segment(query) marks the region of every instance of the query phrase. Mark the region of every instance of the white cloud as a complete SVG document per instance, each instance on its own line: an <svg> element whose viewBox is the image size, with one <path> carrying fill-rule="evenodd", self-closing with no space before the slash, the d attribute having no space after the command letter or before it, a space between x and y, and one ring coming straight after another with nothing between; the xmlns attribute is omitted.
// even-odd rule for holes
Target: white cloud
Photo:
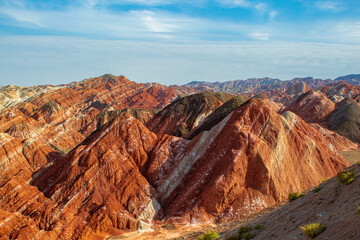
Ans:
<svg viewBox="0 0 360 240"><path fill-rule="evenodd" d="M45 27L43 26L41 17L35 12L26 10L26 5L24 1L18 0L8 1L6 0L0 4L0 12L3 16L7 16L15 20L23 23L32 24L41 27Z"/></svg>
<svg viewBox="0 0 360 240"><path fill-rule="evenodd" d="M332 78L349 73L357 72L360 61L358 54L360 50L360 45L346 44L326 44L279 41L253 42L226 42L192 41L192 43L162 43L138 41L102 40L68 37L0 37L0 47L1 51L0 68L1 74L0 85L17 84L23 85L52 83L53 84L67 83L94 76L110 73L118 75L123 74L133 81L142 82L150 82L155 81L167 84L183 84L187 82L196 80L217 81L244 79L251 77L277 77L283 79L291 79L297 76L311 76L325 78Z"/></svg>
<svg viewBox="0 0 360 240"><path fill-rule="evenodd" d="M268 11L268 6L266 4L262 3L257 3L259 4L255 4L254 7L259 13L263 14Z"/></svg>
<svg viewBox="0 0 360 240"><path fill-rule="evenodd" d="M119 5L126 5L131 4L145 6L163 6L177 4L188 4L186 3L193 4L201 4L207 0L198 0L194 1L188 0L86 0L85 5L90 5L86 2L90 2L93 6L98 6ZM81 3L85 1L82 0L77 0Z"/></svg>
<svg viewBox="0 0 360 240"><path fill-rule="evenodd" d="M119 4L128 3L132 3L142 5L165 5L172 4L179 1L173 0L125 0L123 1L112 1L115 3Z"/></svg>
<svg viewBox="0 0 360 240"><path fill-rule="evenodd" d="M269 16L270 20L274 20L278 14L278 11L272 10L269 12Z"/></svg>
<svg viewBox="0 0 360 240"><path fill-rule="evenodd" d="M96 0L83 0L85 1L80 1L81 4L87 8L93 8L100 3Z"/></svg>
<svg viewBox="0 0 360 240"><path fill-rule="evenodd" d="M254 6L253 5L253 4L246 0L218 0L219 3L224 6L229 7L242 7L246 8Z"/></svg>
<svg viewBox="0 0 360 240"><path fill-rule="evenodd" d="M339 33L339 37L345 38L349 40L352 40L360 44L360 22L341 22L343 23L339 23L334 27L338 35Z"/></svg>
<svg viewBox="0 0 360 240"><path fill-rule="evenodd" d="M143 11L132 11L132 12L135 16L139 17L145 26L147 26L150 31L155 32L163 33L170 32L174 32L181 31L181 29L185 27L183 26L195 21L196 20L194 20L190 18L183 18L179 17L169 16L165 14L159 14L152 11L145 10Z"/></svg>
<svg viewBox="0 0 360 240"><path fill-rule="evenodd" d="M222 6L227 7L235 8L236 7L251 9L255 10L257 13L261 15L261 16L266 15L268 16L270 20L274 20L274 18L278 15L278 11L271 9L266 3L262 2L257 2L245 0L217 0Z"/></svg>
<svg viewBox="0 0 360 240"><path fill-rule="evenodd" d="M88 0L87 7L76 5L55 10L35 9L28 7L20 1L14 4L10 2L0 8L0 13L4 16L12 19L11 23L30 28L43 28L50 33L54 32L59 35L73 35L106 39L150 40L185 41L208 39L222 40L226 39L230 41L247 40L255 39L264 41L285 39L291 41L306 41L327 42L348 43L359 44L359 34L358 23L318 22L314 21L295 28L291 23L280 23L272 20L278 16L278 11L269 9L268 5L252 2L254 9L259 12L266 11L262 16L271 20L260 24L194 17L178 13L173 13L163 10L146 10L111 12L105 8L93 7L97 0ZM241 1L236 3L249 4L249 1Z"/></svg>
<svg viewBox="0 0 360 240"><path fill-rule="evenodd" d="M113 12L99 6L99 0L88 0L88 1L54 10L33 9L20 0L14 3L10 1L0 7L1 16L10 18L19 25L28 27L41 28L65 35L78 34L84 38L56 37L14 37L4 36L0 37L0 70L3 74L0 85L5 85L18 79L27 79L34 81L41 78L44 84L53 81L53 83L68 82L106 73L123 74L136 81L158 81L171 84L171 80L182 83L194 80L227 80L239 78L270 76L284 78L289 78L301 75L311 75L321 77L331 77L357 71L360 61L358 56L360 41L360 22L320 22L313 21L295 28L291 23L280 23L274 20L263 24L253 24L194 17L183 14L173 13L163 10L146 10ZM246 1L235 1L238 7L245 7L259 13L263 19L273 20L279 13L267 5ZM116 4L116 0L108 0L106 4ZM204 39L214 39L218 42L203 41ZM154 0L151 4L160 4L160 0ZM133 0L139 3L143 1ZM308 43L317 42L322 44Z"/></svg>
<svg viewBox="0 0 360 240"><path fill-rule="evenodd" d="M341 11L345 9L342 3L338 1L329 1L325 0L327 1L317 1L315 2L315 6L319 9L323 11Z"/></svg>
<svg viewBox="0 0 360 240"><path fill-rule="evenodd" d="M24 9L4 8L0 8L0 13L9 17L15 20L23 23L27 23L35 25L39 27L44 27L44 25L41 18L36 12L28 11Z"/></svg>
<svg viewBox="0 0 360 240"><path fill-rule="evenodd" d="M340 12L345 10L349 8L347 1L341 0L292 0L294 1L301 2L305 6L311 9L314 9L322 11L333 12ZM348 2L352 2L354 1L350 1Z"/></svg>
<svg viewBox="0 0 360 240"><path fill-rule="evenodd" d="M259 40L263 40L265 41L269 40L270 35L268 33L255 31L254 32L250 32L249 36L252 38Z"/></svg>
<svg viewBox="0 0 360 240"><path fill-rule="evenodd" d="M77 4L68 5L59 9L55 8L39 9L27 6L23 1L15 0L19 2L12 3L10 2L5 6L0 4L0 13L16 21L11 21L11 25L16 25L37 28L43 28L50 32L54 30L57 34L70 35L75 34L77 35L91 37L131 39L187 39L200 39L208 36L221 38L222 34L231 37L246 39L248 37L258 39L269 39L271 31L268 31L268 37L253 35L253 28L258 29L257 25L240 23L229 21L221 21L208 18L198 18L189 16L184 14L168 12L164 10L149 10L121 11L113 12L108 9L108 4L125 4L125 2L131 2L139 4L148 4L152 5L161 4L167 4L179 2L181 0L153 0L149 1L137 0L127 0L123 1L109 0L102 1L98 0L94 0L78 1ZM248 8L253 9L262 15L268 16L270 20L273 20L278 12L270 9L265 3L255 3L244 0L227 0L221 4L231 4L234 6L242 6ZM197 0L199 4L206 0Z"/></svg>
<svg viewBox="0 0 360 240"><path fill-rule="evenodd" d="M221 38L223 33L229 37L246 38L266 39L265 37L255 36L252 32L254 28L259 28L255 25L201 18L196 18L181 14L175 14L165 11L159 11L141 10L115 13L106 11L106 9L91 7L97 4L92 0L88 0L85 7L73 6L65 9L57 10L39 10L20 8L13 6L0 9L6 16L17 21L19 25L26 23L33 24L36 28L41 27L51 31L55 31L64 34L75 34L90 37L92 36L104 38L139 39L146 40L159 38L164 39L182 40L186 39L191 40L201 39L207 36Z"/></svg>
<svg viewBox="0 0 360 240"><path fill-rule="evenodd" d="M21 0L4 0L3 3L6 6L12 6L10 5L21 7L19 8L24 8L25 6L25 2L24 2Z"/></svg>
<svg viewBox="0 0 360 240"><path fill-rule="evenodd" d="M13 5L0 8L0 13L16 21L18 25L31 24L36 28L41 27L46 29L64 33L100 36L106 37L125 38L129 39L134 38L142 39L151 38L161 35L151 35L154 33L165 33L180 32L195 22L200 21L187 16L176 15L165 12L157 12L144 10L142 11L136 11L112 13L100 8L93 8L97 4L92 0L88 0L83 7L73 6L60 10L39 10L20 7Z"/></svg>

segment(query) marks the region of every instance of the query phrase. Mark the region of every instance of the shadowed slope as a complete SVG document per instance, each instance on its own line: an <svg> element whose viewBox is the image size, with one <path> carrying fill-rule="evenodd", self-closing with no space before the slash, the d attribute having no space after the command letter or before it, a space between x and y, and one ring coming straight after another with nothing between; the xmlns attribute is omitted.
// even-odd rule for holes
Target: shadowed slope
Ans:
<svg viewBox="0 0 360 240"><path fill-rule="evenodd" d="M355 142L360 143L360 105L352 99L348 98L338 103L333 113L328 116L329 129L338 133L341 135L346 137Z"/></svg>
<svg viewBox="0 0 360 240"><path fill-rule="evenodd" d="M205 120L198 126L191 131L190 132L186 137L186 138L191 139L193 138L201 132L210 130L211 128L217 124L223 119L230 113L237 108L242 104L248 100L248 98L240 95L232 98L216 109L215 110L215 111L205 118Z"/></svg>
<svg viewBox="0 0 360 240"><path fill-rule="evenodd" d="M157 114L146 125L150 130L158 134L167 134L175 136L183 137L190 131L197 126L210 114L218 107L222 105L222 103L216 95L215 93L209 92L204 92L202 93L196 94L184 97L175 101L171 104L166 107L161 111Z"/></svg>

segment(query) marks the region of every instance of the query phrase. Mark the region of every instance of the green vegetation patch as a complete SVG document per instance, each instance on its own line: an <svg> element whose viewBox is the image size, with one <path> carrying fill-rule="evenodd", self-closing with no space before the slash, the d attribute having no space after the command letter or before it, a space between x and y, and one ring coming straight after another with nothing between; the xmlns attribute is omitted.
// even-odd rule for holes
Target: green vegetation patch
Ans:
<svg viewBox="0 0 360 240"><path fill-rule="evenodd" d="M303 196L305 194L301 193L290 193L289 196L289 198L288 198L290 202L295 200Z"/></svg>
<svg viewBox="0 0 360 240"><path fill-rule="evenodd" d="M324 231L325 231L326 227L319 223L311 223L301 226L300 225L300 229L305 233L305 235L311 238L314 238Z"/></svg>
<svg viewBox="0 0 360 240"><path fill-rule="evenodd" d="M207 232L204 234L198 237L198 240L215 240L219 239L219 234L215 232L207 231L209 232Z"/></svg>
<svg viewBox="0 0 360 240"><path fill-rule="evenodd" d="M216 92L214 96L220 100L220 101L224 103L228 101L229 100L235 96L232 94L221 92Z"/></svg>
<svg viewBox="0 0 360 240"><path fill-rule="evenodd" d="M348 185L354 181L357 177L356 172L355 174L354 169L351 169L351 170L339 172L337 175L338 180L342 183L346 185Z"/></svg>
<svg viewBox="0 0 360 240"><path fill-rule="evenodd" d="M321 189L322 191L322 187L318 186L316 186L313 190L314 193L316 193L320 191Z"/></svg>

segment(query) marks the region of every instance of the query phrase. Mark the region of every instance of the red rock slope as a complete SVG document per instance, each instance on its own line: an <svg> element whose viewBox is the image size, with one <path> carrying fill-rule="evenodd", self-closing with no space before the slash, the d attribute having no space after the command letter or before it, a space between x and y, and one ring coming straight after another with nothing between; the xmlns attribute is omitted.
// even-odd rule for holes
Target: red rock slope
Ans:
<svg viewBox="0 0 360 240"><path fill-rule="evenodd" d="M119 229L136 229L149 227L155 215L161 212L161 207L157 200L159 196L142 174L149 160L149 153L157 141L157 136L144 127L140 122L130 115L126 113L116 118L94 133L85 141L63 158L47 168L33 183L47 197L58 204L61 209L58 217L54 217L49 223L49 230L54 230L59 223L65 221L64 227L59 232L59 237L72 236L76 239L85 236L90 237L105 236Z"/></svg>
<svg viewBox="0 0 360 240"><path fill-rule="evenodd" d="M352 85L344 81L339 81L331 84L326 85L321 88L320 87L320 91L326 94L329 98L335 102L339 102L346 98L355 98L359 93L360 95L360 87L356 85Z"/></svg>
<svg viewBox="0 0 360 240"><path fill-rule="evenodd" d="M171 222L196 224L215 220L226 221L251 214L286 198L289 192L301 191L317 184L323 179L332 176L348 164L344 159L329 147L330 143L316 130L312 128L294 114L288 112L281 116L273 110L262 100L252 99L231 113L210 131L201 133L191 141L166 135L157 136L142 125L138 120L126 113L115 118L93 133L82 143L68 154L47 165L47 167L32 176L31 187L29 184L31 171L21 180L33 194L24 195L12 186L5 185L0 188L4 197L13 192L12 199L0 198L1 208L24 232L20 234L6 224L0 230L1 236L34 236L39 233L45 239L54 236L66 239L102 238L108 235L120 235L119 229L142 229L151 227L153 219L164 219ZM21 202L37 202L22 208L16 204ZM27 168L20 156L18 169ZM9 176L17 176L11 170Z"/></svg>
<svg viewBox="0 0 360 240"><path fill-rule="evenodd" d="M156 104L157 96L165 97L160 92L167 88L152 89L131 82L123 77L104 76L77 83L32 97L25 102L3 110L0 114L0 164L1 168L0 191L0 238L23 239L102 239L108 236L121 234L121 230L156 228L158 221L197 224L210 221L225 221L245 216L286 198L289 192L302 191L319 183L323 179L334 175L348 164L323 134L289 111L280 116L265 100L252 99L234 110L208 131L200 133L191 140L167 135L162 131L152 132L134 117L137 113L115 111L129 104ZM216 95L211 94L209 102L196 98L176 107L165 114L165 121L155 124L160 129L166 129L168 123L172 132L177 129L179 122L186 122L186 130L190 130L222 103ZM181 107L188 107L184 120ZM156 97L147 101L147 93ZM145 122L147 117L137 116ZM191 102L204 104L199 107Z"/></svg>
<svg viewBox="0 0 360 240"><path fill-rule="evenodd" d="M326 95L321 92L310 90L300 96L282 111L291 111L293 112L309 123L319 123L325 120L325 119L330 113L334 111L335 107L335 103L329 99Z"/></svg>
<svg viewBox="0 0 360 240"><path fill-rule="evenodd" d="M118 77L108 74L100 77L88 79L83 81L55 87L51 86L41 86L25 88L11 86L0 88L0 132L6 132L17 138L22 140L30 137L37 141L46 142L49 146L59 150L69 151L73 148L98 127L98 115L107 111L120 110L127 108L147 108L151 109L156 108L160 108L168 104L182 92L162 85L148 85L132 82L123 76ZM154 114L147 111L135 110L131 112L144 121L150 119ZM6 108L1 109L2 105Z"/></svg>
<svg viewBox="0 0 360 240"><path fill-rule="evenodd" d="M56 159L59 155L56 151L41 144L36 144L32 141L21 141L5 133L0 133L0 168L1 172L0 185L0 239L30 239L37 234L39 239L56 239L56 234L45 238L48 234L44 230L48 227L48 222L52 215L57 212L55 203L48 199L35 187L29 184L33 173L39 170L51 161L51 159Z"/></svg>
<svg viewBox="0 0 360 240"><path fill-rule="evenodd" d="M183 92L160 85L152 86L132 82L122 76L105 75L98 78L87 79L82 82L59 86L38 86L25 88L10 86L0 88L0 173L0 207L1 211L0 238L6 238L28 239L35 235L39 239L54 239L66 229L70 229L70 235L81 236L71 232L76 228L77 216L70 214L60 215L62 205L58 208L60 203L46 197L38 189L30 184L36 178L44 175L45 170L66 162L67 157L62 156L75 147L94 131L104 125L112 121L126 107L132 108L137 107L152 108L161 107L169 103ZM132 110L126 110L145 123L156 113L150 110ZM119 228L134 228L134 224L126 226L126 222ZM63 170L57 167L57 172L52 176L58 176ZM69 239L67 231L62 238ZM135 221L135 229L139 221ZM64 216L59 220L57 216ZM52 222L57 222L53 226Z"/></svg>
<svg viewBox="0 0 360 240"><path fill-rule="evenodd" d="M282 116L278 114L259 99L254 99L239 107L208 132L204 132L188 143L183 140L164 141L167 145L165 153L162 147L157 147L152 151L153 158L145 175L160 195L167 219L171 221L194 224L210 220L227 220L247 215L285 199L290 192L301 191L320 183L322 179L332 176L349 164L335 150L331 149L331 145L322 134L291 112L286 112Z"/></svg>

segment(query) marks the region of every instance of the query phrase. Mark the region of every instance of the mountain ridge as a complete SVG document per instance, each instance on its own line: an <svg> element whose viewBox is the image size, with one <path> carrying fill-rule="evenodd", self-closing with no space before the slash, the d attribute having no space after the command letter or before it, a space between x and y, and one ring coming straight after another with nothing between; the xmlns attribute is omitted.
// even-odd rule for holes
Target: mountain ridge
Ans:
<svg viewBox="0 0 360 240"><path fill-rule="evenodd" d="M161 226L195 225L226 222L247 216L286 199L290 192L303 191L320 183L322 179L334 176L349 164L338 152L357 148L357 145L320 125L325 117L321 113L332 114L344 102L343 98L351 97L352 106L357 106L357 87L343 82L327 85L325 93L316 92L298 78L288 88L272 89L268 86L261 88L261 81L255 79L249 86L255 97L209 91L203 92L192 88L178 86L173 88L158 84L139 84L124 77L110 74L57 88L52 87L25 89L10 87L0 90L4 100L0 114L0 211L4 217L0 217L0 237L15 239L86 239L120 235L128 230L159 230ZM312 101L320 96L334 108L318 108L325 101ZM307 118L303 113L311 110L318 118ZM297 110L297 105L305 110L297 112L301 117L287 110ZM285 109L291 102L295 103L293 109ZM341 110L336 115L350 112ZM320 124L309 124L317 119ZM307 99L306 107L300 104Z"/></svg>

